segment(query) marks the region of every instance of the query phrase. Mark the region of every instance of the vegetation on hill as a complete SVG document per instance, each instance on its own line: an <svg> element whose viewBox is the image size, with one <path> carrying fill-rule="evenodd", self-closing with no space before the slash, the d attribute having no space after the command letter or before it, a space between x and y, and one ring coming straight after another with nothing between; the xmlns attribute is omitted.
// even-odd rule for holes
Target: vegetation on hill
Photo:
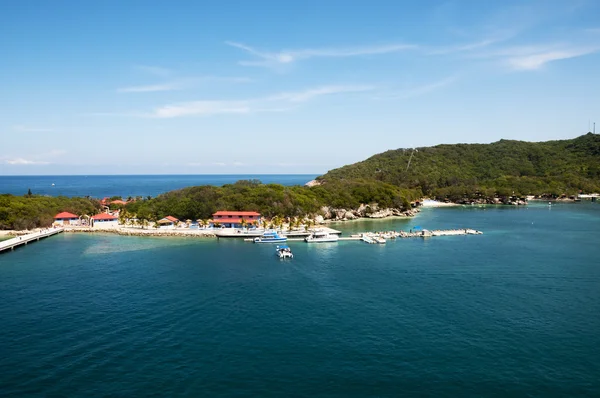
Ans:
<svg viewBox="0 0 600 398"><path fill-rule="evenodd" d="M378 203L382 207L410 208L410 202L420 197L421 193L417 190L406 190L378 181L358 180L334 182L325 186L308 187L300 186L285 186L277 184L263 184L256 180L243 180L236 183L222 186L204 186L190 187L162 194L153 199L137 201L127 205L126 210L140 218L154 220L170 215L182 220L210 219L217 210L238 210L257 211L267 217L279 216L288 217L301 217L312 214L317 214L322 206L331 206L339 208L357 208L362 203Z"/></svg>
<svg viewBox="0 0 600 398"><path fill-rule="evenodd" d="M356 209L362 204L378 204L380 208L409 208L411 202L425 195L455 201L478 197L483 198L518 196L529 194L558 196L580 192L600 192L600 135L588 134L574 139L534 143L530 142L503 140L490 144L469 144L441 145L425 148L391 150L357 163L333 170L318 178L321 184L312 187L263 184L256 180L245 180L223 186L197 186L169 192L154 198L139 199L123 206L125 211L141 220L157 220L169 215L185 220L209 219L217 210L255 210L268 217L300 217L317 214L324 205L334 208ZM66 211L79 215L98 213L101 204L94 199L36 196L28 192L25 196L0 195L0 229L24 229L49 226L58 212Z"/></svg>
<svg viewBox="0 0 600 398"><path fill-rule="evenodd" d="M363 161L332 170L317 179L324 185L357 179L381 181L405 189L419 189L426 195L443 199L458 200L462 198L481 196L485 197L519 195L541 195L558 196L564 194L574 194L578 192L600 192L600 136L590 133L574 139L533 143L520 141L504 140L489 144L467 144L441 145L423 148L391 150L371 157Z"/></svg>
<svg viewBox="0 0 600 398"><path fill-rule="evenodd" d="M33 195L30 193L24 196L18 196L7 194L0 194L0 229L5 230L22 230L50 226L54 220L54 216L59 213L65 211L75 214L79 216L86 215L95 215L100 209L100 205L97 200L82 198L54 197Z"/></svg>

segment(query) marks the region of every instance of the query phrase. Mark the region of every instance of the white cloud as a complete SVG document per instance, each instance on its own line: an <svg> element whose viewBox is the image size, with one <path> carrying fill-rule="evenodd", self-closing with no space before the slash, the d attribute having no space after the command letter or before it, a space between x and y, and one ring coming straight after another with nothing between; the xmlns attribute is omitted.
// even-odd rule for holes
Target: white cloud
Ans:
<svg viewBox="0 0 600 398"><path fill-rule="evenodd" d="M138 92L150 92L169 91L181 89L180 85L173 83L164 83L166 84L161 84L141 86L137 86L125 87L117 89L117 92L127 93Z"/></svg>
<svg viewBox="0 0 600 398"><path fill-rule="evenodd" d="M368 91L374 89L374 86L362 85L333 85L329 86L324 86L312 89L296 92L283 93L270 97L271 100L277 101L281 100L293 102L304 102L320 96L327 95L344 93Z"/></svg>
<svg viewBox="0 0 600 398"><path fill-rule="evenodd" d="M406 99L415 97L423 95L430 93L447 86L457 81L458 77L454 76L437 81L410 88L394 93L386 95L378 96L377 95L376 99Z"/></svg>
<svg viewBox="0 0 600 398"><path fill-rule="evenodd" d="M3 162L6 164L13 165L45 165L49 164L49 162L41 161L29 160L22 158L14 158L12 159L7 159Z"/></svg>
<svg viewBox="0 0 600 398"><path fill-rule="evenodd" d="M212 163L212 165L217 166L223 167L227 165L226 163L220 162L216 162Z"/></svg>
<svg viewBox="0 0 600 398"><path fill-rule="evenodd" d="M289 64L302 59L306 59L316 57L348 57L366 55L371 55L393 53L418 48L418 46L409 44L396 44L373 46L338 48L309 49L291 50L284 50L277 52L260 51L252 47L242 43L227 41L227 45L241 49L248 53L262 59L259 61L241 61L240 64L247 66L272 66L284 64Z"/></svg>
<svg viewBox="0 0 600 398"><path fill-rule="evenodd" d="M56 130L49 128L42 128L32 127L21 125L17 125L13 126L14 131L27 132L52 132Z"/></svg>
<svg viewBox="0 0 600 398"><path fill-rule="evenodd" d="M244 166L244 163L236 161L231 164L234 166Z"/></svg>
<svg viewBox="0 0 600 398"><path fill-rule="evenodd" d="M162 118L169 118L193 115L204 116L219 114L245 114L263 112L277 112L291 109L291 107L281 106L282 102L291 104L301 102L305 102L320 96L337 94L341 93L360 92L374 89L374 86L358 85L332 85L296 92L291 92L276 94L268 97L242 100L205 100L188 102L166 105L155 109L151 116Z"/></svg>
<svg viewBox="0 0 600 398"><path fill-rule="evenodd" d="M547 63L554 61L568 59L582 56L597 52L600 48L588 48L586 49L571 49L563 50L547 51L513 57L509 57L506 61L511 68L517 70L536 70L542 68Z"/></svg>
<svg viewBox="0 0 600 398"><path fill-rule="evenodd" d="M243 101L193 101L178 104L168 105L158 108L154 112L154 116L161 118L170 118L191 115L197 115L201 116L205 115L224 114L241 114L250 112L250 108L247 102Z"/></svg>
<svg viewBox="0 0 600 398"><path fill-rule="evenodd" d="M181 90L188 89L200 84L209 82L247 83L253 81L249 78L243 77L230 77L208 76L204 76L202 77L184 78L157 84L125 87L119 88L115 91L123 93L133 93L156 92Z"/></svg>
<svg viewBox="0 0 600 398"><path fill-rule="evenodd" d="M425 52L429 55L443 55L463 52L467 52L484 48L492 45L502 40L503 39L488 39L480 41L461 45L445 47L437 48L433 49Z"/></svg>

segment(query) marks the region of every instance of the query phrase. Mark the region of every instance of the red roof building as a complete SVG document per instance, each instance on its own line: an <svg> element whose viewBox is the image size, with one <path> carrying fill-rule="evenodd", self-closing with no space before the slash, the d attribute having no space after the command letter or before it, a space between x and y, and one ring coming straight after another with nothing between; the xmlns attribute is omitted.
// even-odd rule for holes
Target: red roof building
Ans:
<svg viewBox="0 0 600 398"><path fill-rule="evenodd" d="M261 218L261 214L257 212L251 211L218 211L213 214L213 219L211 222L213 226L217 223L225 227L235 228L239 228L243 227L242 220L243 220L249 225L259 222Z"/></svg>
<svg viewBox="0 0 600 398"><path fill-rule="evenodd" d="M113 221L118 219L119 218L115 216L110 214L105 213L101 213L91 217L91 219L92 219L96 221Z"/></svg>
<svg viewBox="0 0 600 398"><path fill-rule="evenodd" d="M78 216L68 212L61 212L54 217L54 219L79 219L79 217Z"/></svg>
<svg viewBox="0 0 600 398"><path fill-rule="evenodd" d="M227 217L231 216L240 217L238 218L244 217L253 218L260 217L260 213L259 213L252 211L218 211L212 215L214 216L213 217L227 216Z"/></svg>
<svg viewBox="0 0 600 398"><path fill-rule="evenodd" d="M113 200L115 201L111 201L110 204L115 204L126 205L127 203L126 201L120 200Z"/></svg>

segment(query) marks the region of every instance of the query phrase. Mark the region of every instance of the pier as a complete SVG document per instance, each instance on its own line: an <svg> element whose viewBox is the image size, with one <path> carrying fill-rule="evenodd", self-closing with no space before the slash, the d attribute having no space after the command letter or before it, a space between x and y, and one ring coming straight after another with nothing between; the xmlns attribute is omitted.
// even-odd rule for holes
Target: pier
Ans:
<svg viewBox="0 0 600 398"><path fill-rule="evenodd" d="M26 245L31 242L39 241L39 240L62 232L65 230L62 228L55 228L53 229L48 229L20 236L0 242L0 253L11 251L18 247L22 245Z"/></svg>
<svg viewBox="0 0 600 398"><path fill-rule="evenodd" d="M231 228L225 228L215 234L217 238L243 238L249 241L256 237L261 237L266 230L242 230ZM289 240L301 240L310 235L315 231L315 229L308 230L310 231L301 230L283 231L279 230L275 231L281 236L285 236ZM320 226L316 230L327 233L329 234L342 235L341 231L326 227Z"/></svg>

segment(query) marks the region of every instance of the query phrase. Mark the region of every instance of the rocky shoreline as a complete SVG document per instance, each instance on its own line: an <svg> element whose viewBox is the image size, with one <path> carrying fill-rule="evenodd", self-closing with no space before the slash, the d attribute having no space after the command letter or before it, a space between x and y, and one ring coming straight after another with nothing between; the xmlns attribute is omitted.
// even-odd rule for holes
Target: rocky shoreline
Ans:
<svg viewBox="0 0 600 398"><path fill-rule="evenodd" d="M320 209L322 214L315 217L315 222L318 223L328 222L347 221L362 219L382 219L390 217L413 217L421 211L417 208L407 210L403 210L398 208L379 208L376 204L370 205L362 205L357 209L347 209L341 208L323 207Z"/></svg>

